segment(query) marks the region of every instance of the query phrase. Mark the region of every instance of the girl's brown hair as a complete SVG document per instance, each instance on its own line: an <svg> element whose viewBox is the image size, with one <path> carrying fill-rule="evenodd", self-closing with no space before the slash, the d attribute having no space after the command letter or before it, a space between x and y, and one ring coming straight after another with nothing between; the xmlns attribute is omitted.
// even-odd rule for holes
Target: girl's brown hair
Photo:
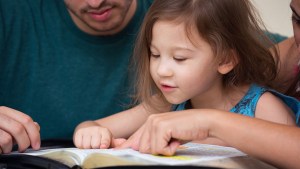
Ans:
<svg viewBox="0 0 300 169"><path fill-rule="evenodd" d="M236 65L233 70L223 77L223 82L224 86L238 86L244 84L248 84L255 83L261 85L268 85L276 76L276 71L277 64L271 53L265 46L272 46L271 42L266 38L260 27L263 25L254 8L249 0L155 0L144 19L135 47L133 60L135 65L137 81L136 86L136 101L146 103L146 105L153 107L157 106L152 98L153 94L157 94L160 100L164 100L162 94L156 86L151 77L150 72L150 51L149 47L152 39L152 29L157 20L172 21L176 23L185 23L187 35L192 40L192 27L194 27L202 38L210 44L218 60L222 62L235 61Z"/></svg>

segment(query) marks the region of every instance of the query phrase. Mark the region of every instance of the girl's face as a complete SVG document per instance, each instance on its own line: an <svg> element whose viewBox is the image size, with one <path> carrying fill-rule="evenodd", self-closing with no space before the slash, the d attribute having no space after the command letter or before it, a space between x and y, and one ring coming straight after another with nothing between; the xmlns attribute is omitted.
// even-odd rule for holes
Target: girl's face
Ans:
<svg viewBox="0 0 300 169"><path fill-rule="evenodd" d="M150 48L151 52L150 63L150 71L152 78L167 100L169 102L173 104L179 104L189 99L210 100L217 88L220 88L222 75L218 71L218 65L215 59L211 46L198 35L196 31L192 31L193 44L187 37L184 24L174 24L173 22L163 21L157 21L154 25L152 35L152 40Z"/></svg>

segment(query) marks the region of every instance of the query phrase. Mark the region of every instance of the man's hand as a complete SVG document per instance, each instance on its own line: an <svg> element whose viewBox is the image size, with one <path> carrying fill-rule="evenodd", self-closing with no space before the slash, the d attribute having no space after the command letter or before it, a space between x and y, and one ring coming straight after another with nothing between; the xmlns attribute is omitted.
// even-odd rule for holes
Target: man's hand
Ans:
<svg viewBox="0 0 300 169"><path fill-rule="evenodd" d="M178 147L183 141L202 140L209 138L209 126L206 120L206 114L205 109L202 113L200 110L187 110L183 111L164 113L151 115L147 120L144 126L143 132L141 133L138 145L139 145L139 151L143 153L159 154L166 155L173 155Z"/></svg>
<svg viewBox="0 0 300 169"><path fill-rule="evenodd" d="M32 118L25 114L19 111L4 106L0 106L0 153L10 153L14 144L18 144L18 151L21 152L25 151L29 146L36 150L40 148L40 131L39 133L40 128L38 124L32 120Z"/></svg>

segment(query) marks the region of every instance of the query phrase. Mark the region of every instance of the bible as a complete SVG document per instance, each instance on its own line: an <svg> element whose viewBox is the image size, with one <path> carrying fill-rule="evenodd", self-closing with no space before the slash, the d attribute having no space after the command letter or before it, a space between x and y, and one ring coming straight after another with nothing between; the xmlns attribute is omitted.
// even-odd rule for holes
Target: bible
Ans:
<svg viewBox="0 0 300 169"><path fill-rule="evenodd" d="M30 150L23 153L13 153L9 155L23 155L35 157L40 157L53 160L61 163L71 168L75 166L82 168L95 168L113 166L152 165L194 165L199 166L208 164L212 161L216 161L232 157L236 157L247 156L247 155L236 149L230 147L193 143L187 143L180 146L177 150L175 156L166 156L146 154L141 153L132 149L89 149L67 148L59 148L49 149L34 151Z"/></svg>

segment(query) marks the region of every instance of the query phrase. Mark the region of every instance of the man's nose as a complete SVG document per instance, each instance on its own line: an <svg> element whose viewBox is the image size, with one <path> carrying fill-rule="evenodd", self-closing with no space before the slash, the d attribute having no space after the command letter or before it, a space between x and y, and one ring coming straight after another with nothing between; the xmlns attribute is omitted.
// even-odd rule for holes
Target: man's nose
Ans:
<svg viewBox="0 0 300 169"><path fill-rule="evenodd" d="M98 8L99 7L103 4L105 0L86 0L86 1L90 7L94 8Z"/></svg>

